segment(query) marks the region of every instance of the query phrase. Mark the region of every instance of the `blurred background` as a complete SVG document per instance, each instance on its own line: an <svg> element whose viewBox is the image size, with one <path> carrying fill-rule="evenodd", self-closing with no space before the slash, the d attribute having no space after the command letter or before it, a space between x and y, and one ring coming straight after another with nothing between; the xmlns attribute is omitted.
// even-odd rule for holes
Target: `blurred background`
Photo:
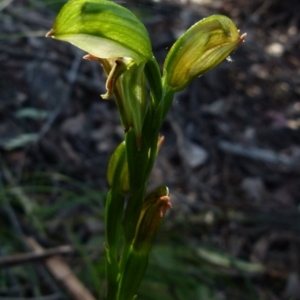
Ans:
<svg viewBox="0 0 300 300"><path fill-rule="evenodd" d="M232 18L242 33L247 32L246 42L221 65L195 81L184 91L176 95L173 105L161 132L166 138L149 183L150 189L162 184L169 186L173 209L168 213L151 253L148 271L140 289L139 300L246 299L300 299L300 50L300 0L205 0L159 1L127 0L117 2L129 8L143 21L150 33L154 52L161 65L170 46L184 31L203 17L213 14L224 14ZM103 225L104 203L107 190L106 169L110 154L124 137L114 102L102 100L99 95L104 92L104 77L100 66L95 62L82 60L83 52L65 43L44 38L45 33L51 29L56 14L65 1L57 0L0 0L0 300L20 299L52 300L77 299L85 300L103 299L105 284L104 280Z"/></svg>

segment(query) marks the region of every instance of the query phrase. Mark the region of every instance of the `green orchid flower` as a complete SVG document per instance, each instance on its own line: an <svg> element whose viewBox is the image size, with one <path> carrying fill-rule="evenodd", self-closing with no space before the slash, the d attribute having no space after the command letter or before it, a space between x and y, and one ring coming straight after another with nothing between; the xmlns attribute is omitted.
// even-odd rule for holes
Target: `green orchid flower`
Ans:
<svg viewBox="0 0 300 300"><path fill-rule="evenodd" d="M151 44L147 30L135 15L125 8L113 2L104 0L74 0L66 3L60 11L56 19L52 29L48 32L46 36L72 43L79 48L96 57L106 59L110 58L129 57L139 64L152 58L152 53Z"/></svg>
<svg viewBox="0 0 300 300"><path fill-rule="evenodd" d="M245 39L246 35L244 33L241 37L235 25L228 17L221 15L213 15L198 22L185 32L174 44L168 53L163 68L164 83L173 91L177 92L183 89L194 79L202 75L206 72L215 67L228 57Z"/></svg>
<svg viewBox="0 0 300 300"><path fill-rule="evenodd" d="M150 39L148 33L143 24L139 21L135 15L125 8L110 1L102 0L73 0L64 5L57 17L52 29L45 36L69 42L89 53L83 58L91 60L96 60L100 62L107 76L106 87L107 91L106 94L101 95L103 99L108 99L114 96L120 115L121 122L126 133L131 126L135 130L137 137L137 143L141 141L141 136L143 117L146 107L145 80L144 69L146 62L153 58Z"/></svg>

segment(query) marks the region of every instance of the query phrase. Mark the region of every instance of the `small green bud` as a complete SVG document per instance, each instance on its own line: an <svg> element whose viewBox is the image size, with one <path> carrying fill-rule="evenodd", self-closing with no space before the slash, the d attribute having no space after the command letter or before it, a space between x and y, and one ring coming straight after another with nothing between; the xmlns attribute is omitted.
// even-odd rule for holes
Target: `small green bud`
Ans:
<svg viewBox="0 0 300 300"><path fill-rule="evenodd" d="M163 69L164 83L176 92L185 88L194 78L198 77L218 65L225 59L245 40L246 34L240 35L235 25L228 17L221 15L213 15L198 22L185 32L173 45L168 54L164 63Z"/></svg>
<svg viewBox="0 0 300 300"><path fill-rule="evenodd" d="M126 151L125 142L123 141L115 150L112 155L108 164L107 179L109 186L118 189L122 192L124 193L128 192L130 188L128 167Z"/></svg>

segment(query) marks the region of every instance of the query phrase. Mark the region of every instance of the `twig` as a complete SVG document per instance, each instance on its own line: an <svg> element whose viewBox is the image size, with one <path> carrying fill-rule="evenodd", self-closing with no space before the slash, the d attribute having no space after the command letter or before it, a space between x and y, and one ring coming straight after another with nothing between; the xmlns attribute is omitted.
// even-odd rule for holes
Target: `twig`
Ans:
<svg viewBox="0 0 300 300"><path fill-rule="evenodd" d="M96 300L92 295L78 279L70 268L66 263L61 256L54 256L56 257L51 257L45 260L45 265L49 271L57 281L61 283L65 290L71 295L74 300ZM37 253L43 253L46 251L32 238L27 238L26 241L29 247Z"/></svg>
<svg viewBox="0 0 300 300"><path fill-rule="evenodd" d="M297 161L299 164L300 158L294 157L290 157L286 155L278 153L268 149L261 149L253 147L248 147L243 145L221 140L218 144L218 148L223 151L229 153L239 156L245 157L256 161L263 162L289 168L294 170L297 166Z"/></svg>
<svg viewBox="0 0 300 300"><path fill-rule="evenodd" d="M0 4L0 11L4 9L14 1L15 0L2 0L2 2Z"/></svg>
<svg viewBox="0 0 300 300"><path fill-rule="evenodd" d="M0 268L2 267L6 267L18 265L32 262L44 260L53 256L57 255L61 255L70 254L75 252L75 249L70 246L66 245L65 246L61 246L44 250L42 253L33 252L29 253L25 253L13 255L2 257L0 257Z"/></svg>
<svg viewBox="0 0 300 300"><path fill-rule="evenodd" d="M46 296L32 297L28 298L22 297L5 297L1 296L0 300L62 300L62 298L61 294L53 294L51 295Z"/></svg>

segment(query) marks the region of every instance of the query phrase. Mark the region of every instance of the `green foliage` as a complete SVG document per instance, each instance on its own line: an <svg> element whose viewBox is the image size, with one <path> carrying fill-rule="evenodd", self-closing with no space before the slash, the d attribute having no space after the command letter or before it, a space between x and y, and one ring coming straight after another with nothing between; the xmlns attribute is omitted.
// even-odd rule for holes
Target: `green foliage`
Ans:
<svg viewBox="0 0 300 300"><path fill-rule="evenodd" d="M48 36L71 43L89 53L85 58L100 62L107 76L106 87L108 92L101 97L107 99L113 96L120 114L120 118L125 134L124 141L114 152L109 164L107 177L110 188L106 199L105 222L106 227L105 246L106 256L107 300L134 300L147 267L149 252L156 234L166 212L171 206L168 195L168 188L161 186L146 196L147 182L155 161L161 141L159 131L173 100L174 93L183 89L194 79L219 64L244 40L245 36L240 36L234 24L226 17L217 15L204 19L193 26L177 40L169 52L163 67L163 76L153 55L148 34L144 26L130 11L110 1L102 0L74 0L67 3L60 11ZM191 279L178 294L181 298L193 284ZM196 298L200 295L209 297L209 291L201 289ZM150 92L147 96L146 80L150 88ZM175 283L180 288L180 282Z"/></svg>

